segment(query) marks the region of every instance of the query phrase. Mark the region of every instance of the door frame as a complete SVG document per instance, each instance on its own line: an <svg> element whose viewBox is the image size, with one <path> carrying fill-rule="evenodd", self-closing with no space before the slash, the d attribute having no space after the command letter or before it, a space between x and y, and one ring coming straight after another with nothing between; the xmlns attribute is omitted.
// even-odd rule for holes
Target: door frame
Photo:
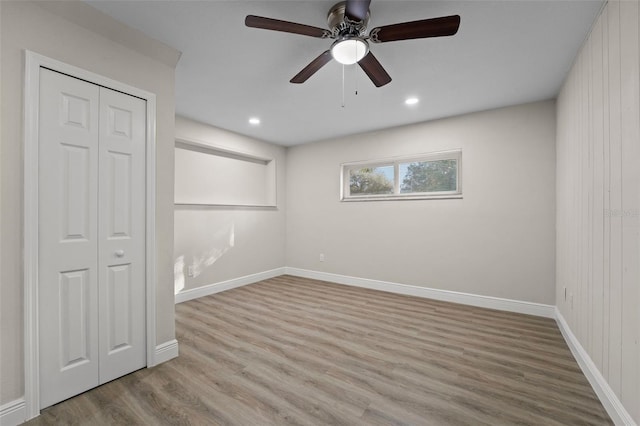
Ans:
<svg viewBox="0 0 640 426"><path fill-rule="evenodd" d="M146 350L147 368L156 365L156 234L155 227L156 205L156 98L154 94L88 71L30 51L25 50L24 101L23 121L24 125L24 210L23 215L24 261L24 377L26 418L30 419L40 414L39 328L38 323L39 308L38 299L38 254L39 248L38 229L39 223L38 210L39 194L38 184L39 164L38 155L39 133L39 113L40 73L42 67L146 100L146 162L145 243L146 341Z"/></svg>

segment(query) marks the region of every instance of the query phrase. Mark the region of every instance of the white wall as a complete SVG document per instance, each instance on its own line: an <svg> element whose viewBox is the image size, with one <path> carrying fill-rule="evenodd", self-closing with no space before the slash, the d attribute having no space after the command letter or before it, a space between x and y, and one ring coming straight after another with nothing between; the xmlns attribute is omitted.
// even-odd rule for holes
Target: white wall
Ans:
<svg viewBox="0 0 640 426"><path fill-rule="evenodd" d="M176 138L203 143L263 158L274 158L276 163L276 197L277 207L175 206L175 236L174 261L176 273L176 288L186 290L190 290L228 280L283 267L285 248L285 148L240 135L181 117L176 117ZM194 266L195 277L187 277L187 266Z"/></svg>
<svg viewBox="0 0 640 426"><path fill-rule="evenodd" d="M1 211L2 261L0 288L1 331L0 342L0 405L21 397L24 391L23 348L23 260L22 256L23 178L23 140L22 129L24 57L24 48L154 93L157 98L157 239L157 345L174 339L174 308L172 259L173 245L173 199L174 111L174 66L179 56L178 52L118 23L82 2L44 2L40 5L29 1L3 1L1 19L1 146L1 188L0 193ZM110 39L131 41L136 51Z"/></svg>
<svg viewBox="0 0 640 426"><path fill-rule="evenodd" d="M637 0L627 1L610 1L595 24L564 85L557 104L558 127L557 132L557 262L556 299L559 310L599 371L636 422L640 423L640 117L640 76L639 9Z"/></svg>
<svg viewBox="0 0 640 426"><path fill-rule="evenodd" d="M512 107L293 147L287 152L287 231L286 266L400 283L554 305L555 137L555 104L549 101ZM339 164L346 162L448 150L462 148L463 199L359 202L339 202ZM325 262L319 262L319 253L325 253Z"/></svg>

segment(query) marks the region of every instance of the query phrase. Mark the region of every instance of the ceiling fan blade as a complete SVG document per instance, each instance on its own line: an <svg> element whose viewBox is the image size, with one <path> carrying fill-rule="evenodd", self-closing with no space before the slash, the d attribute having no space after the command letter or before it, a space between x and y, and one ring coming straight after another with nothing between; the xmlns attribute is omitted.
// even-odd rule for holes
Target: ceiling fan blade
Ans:
<svg viewBox="0 0 640 426"><path fill-rule="evenodd" d="M369 11L369 7L371 0L347 0L346 3L345 14L350 20L355 21L363 21L366 17Z"/></svg>
<svg viewBox="0 0 640 426"><path fill-rule="evenodd" d="M332 58L330 50L327 50L321 54L289 81L297 84L303 83L319 70L321 68L329 62L330 62Z"/></svg>
<svg viewBox="0 0 640 426"><path fill-rule="evenodd" d="M245 26L250 27L278 31L315 37L320 38L326 38L331 36L331 32L325 29L297 23L251 15L247 15L245 19Z"/></svg>
<svg viewBox="0 0 640 426"><path fill-rule="evenodd" d="M370 33L370 40L377 43L413 39L447 36L455 35L458 30L460 23L460 15L449 16L422 20L402 23L374 28Z"/></svg>
<svg viewBox="0 0 640 426"><path fill-rule="evenodd" d="M362 69L369 77L376 87L380 87L385 85L389 83L392 79L373 54L369 50L369 53L362 59L358 63Z"/></svg>

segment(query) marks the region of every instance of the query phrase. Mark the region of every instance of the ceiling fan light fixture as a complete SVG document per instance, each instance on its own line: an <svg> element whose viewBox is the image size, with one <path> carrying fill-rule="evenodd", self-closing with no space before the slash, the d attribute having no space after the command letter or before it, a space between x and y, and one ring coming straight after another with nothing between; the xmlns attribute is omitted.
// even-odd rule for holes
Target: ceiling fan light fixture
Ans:
<svg viewBox="0 0 640 426"><path fill-rule="evenodd" d="M359 37L352 37L348 38L345 38L335 41L331 47L331 54L334 59L341 64L346 65L355 64L365 57L369 50L368 43L363 39Z"/></svg>

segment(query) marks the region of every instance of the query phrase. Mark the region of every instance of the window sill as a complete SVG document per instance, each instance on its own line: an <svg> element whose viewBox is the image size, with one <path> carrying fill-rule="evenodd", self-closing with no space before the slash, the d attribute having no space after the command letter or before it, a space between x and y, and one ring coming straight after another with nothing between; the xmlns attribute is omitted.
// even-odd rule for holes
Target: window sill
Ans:
<svg viewBox="0 0 640 426"><path fill-rule="evenodd" d="M423 200L431 200L454 199L461 199L463 198L462 194L448 194L444 195L414 195L400 196L396 195L384 196L377 196L345 197L341 198L340 202L351 202L374 201L388 201Z"/></svg>

